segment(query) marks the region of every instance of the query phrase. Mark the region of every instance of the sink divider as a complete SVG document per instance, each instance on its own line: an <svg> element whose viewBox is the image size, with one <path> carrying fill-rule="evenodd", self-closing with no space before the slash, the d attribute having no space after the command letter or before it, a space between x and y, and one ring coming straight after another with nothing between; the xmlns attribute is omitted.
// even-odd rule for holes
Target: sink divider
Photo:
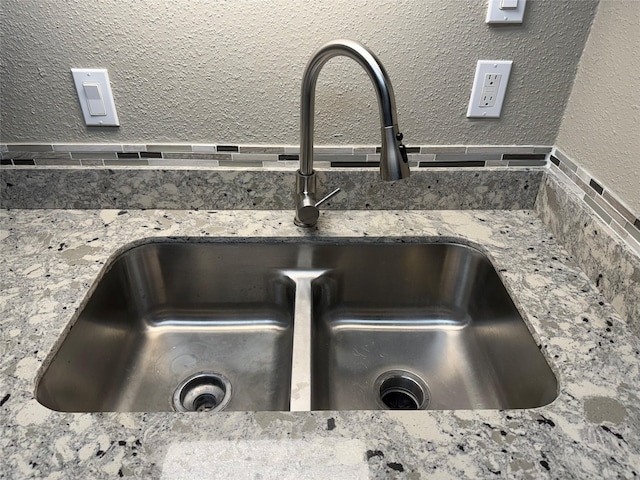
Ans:
<svg viewBox="0 0 640 480"><path fill-rule="evenodd" d="M311 327L312 305L312 282L326 272L326 270L285 270L284 274L295 282L295 303L293 331L292 366L290 400L290 411L306 412L311 410Z"/></svg>

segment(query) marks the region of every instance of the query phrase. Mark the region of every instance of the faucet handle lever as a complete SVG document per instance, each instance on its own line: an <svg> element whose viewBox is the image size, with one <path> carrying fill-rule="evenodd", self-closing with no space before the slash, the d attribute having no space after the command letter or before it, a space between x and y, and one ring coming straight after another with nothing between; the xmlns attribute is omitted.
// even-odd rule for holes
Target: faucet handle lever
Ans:
<svg viewBox="0 0 640 480"><path fill-rule="evenodd" d="M317 202L316 201L315 207L319 207L320 205L334 196L342 189L339 188L337 188L331 192L327 195Z"/></svg>

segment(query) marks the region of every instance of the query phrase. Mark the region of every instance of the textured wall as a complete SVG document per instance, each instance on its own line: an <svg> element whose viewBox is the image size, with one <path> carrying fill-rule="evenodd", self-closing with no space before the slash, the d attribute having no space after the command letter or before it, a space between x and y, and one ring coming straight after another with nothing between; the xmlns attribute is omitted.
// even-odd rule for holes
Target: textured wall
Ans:
<svg viewBox="0 0 640 480"><path fill-rule="evenodd" d="M560 149L606 186L613 187L615 192L636 214L640 214L640 2L636 0L606 0L601 3L579 67L575 82L556 143Z"/></svg>
<svg viewBox="0 0 640 480"><path fill-rule="evenodd" d="M310 1L283 0L116 1L2 0L1 79L2 83L1 140L5 142L176 142L298 144L299 88L303 69L311 53L322 43L343 36L363 42L381 58L394 84L401 128L409 144L551 144L555 138L577 66L597 5L597 0L529 0L523 26L490 27L484 23L487 2L475 0L355 0ZM351 60L333 59L319 76L316 133L317 144L379 143L377 109L372 88L364 72ZM69 72L70 67L108 67L121 122L121 128L85 128ZM465 115L477 59L512 59L514 63L502 120L468 120Z"/></svg>

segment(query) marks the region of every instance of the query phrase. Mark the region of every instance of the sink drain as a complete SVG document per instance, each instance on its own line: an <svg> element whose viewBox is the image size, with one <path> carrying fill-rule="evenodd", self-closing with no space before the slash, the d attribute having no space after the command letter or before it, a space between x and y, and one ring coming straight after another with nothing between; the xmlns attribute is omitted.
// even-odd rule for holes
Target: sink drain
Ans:
<svg viewBox="0 0 640 480"><path fill-rule="evenodd" d="M421 378L410 372L401 370L393 370L386 372L379 376L374 385L375 393L377 397L378 404L384 409L397 410L419 410L424 409L428 406L430 398L429 388Z"/></svg>
<svg viewBox="0 0 640 480"><path fill-rule="evenodd" d="M231 383L222 375L214 373L198 373L187 378L177 388L173 396L173 406L176 411L187 412L213 412L223 410L228 404L231 398Z"/></svg>

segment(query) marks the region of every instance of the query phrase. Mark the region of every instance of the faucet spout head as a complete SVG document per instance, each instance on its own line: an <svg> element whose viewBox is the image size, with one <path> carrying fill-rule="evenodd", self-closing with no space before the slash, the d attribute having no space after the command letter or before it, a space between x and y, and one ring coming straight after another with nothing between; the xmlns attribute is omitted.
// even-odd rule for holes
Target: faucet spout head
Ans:
<svg viewBox="0 0 640 480"><path fill-rule="evenodd" d="M406 150L405 146L401 142L402 138L402 134L398 132L397 125L382 127L382 141L380 161L380 168L381 178L386 181L399 180L410 177L410 172Z"/></svg>

